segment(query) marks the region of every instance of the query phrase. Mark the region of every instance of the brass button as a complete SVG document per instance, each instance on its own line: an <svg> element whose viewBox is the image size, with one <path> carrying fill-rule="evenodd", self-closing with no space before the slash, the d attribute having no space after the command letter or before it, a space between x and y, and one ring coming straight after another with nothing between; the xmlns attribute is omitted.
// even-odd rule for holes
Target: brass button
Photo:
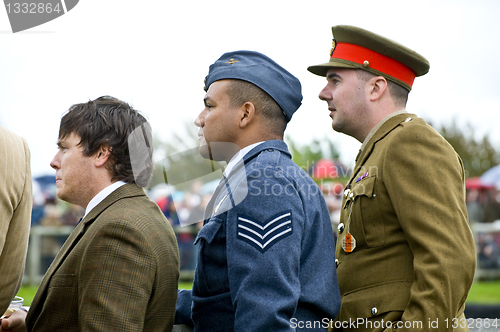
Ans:
<svg viewBox="0 0 500 332"><path fill-rule="evenodd" d="M339 263L338 259L335 259L336 267L337 269L339 265Z"/></svg>
<svg viewBox="0 0 500 332"><path fill-rule="evenodd" d="M337 228L338 228L338 233L341 234L342 234L343 230L344 232L344 228L345 228L343 223L340 223Z"/></svg>
<svg viewBox="0 0 500 332"><path fill-rule="evenodd" d="M371 310L371 312L373 316L377 315L378 311L379 310L375 307L374 306Z"/></svg>
<svg viewBox="0 0 500 332"><path fill-rule="evenodd" d="M363 66L366 68L370 67L369 66L369 61L365 60L363 63Z"/></svg>

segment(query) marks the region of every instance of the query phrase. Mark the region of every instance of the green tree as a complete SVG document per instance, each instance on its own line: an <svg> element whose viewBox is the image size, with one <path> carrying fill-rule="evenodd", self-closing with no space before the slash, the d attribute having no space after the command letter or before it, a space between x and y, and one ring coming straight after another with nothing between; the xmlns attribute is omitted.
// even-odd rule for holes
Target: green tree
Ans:
<svg viewBox="0 0 500 332"><path fill-rule="evenodd" d="M488 135L486 135L479 137L475 134L474 129L471 124L467 124L464 130L458 127L454 119L450 124L441 126L436 128L443 136L454 148L462 159L464 166L466 178L479 176L492 167L500 163L500 150L492 144ZM432 125L429 121L428 123Z"/></svg>
<svg viewBox="0 0 500 332"><path fill-rule="evenodd" d="M300 145L290 137L288 135L286 138L292 158L295 163L306 171L308 171L314 163L321 159L325 157L323 151L320 140L315 139L309 144L304 145Z"/></svg>
<svg viewBox="0 0 500 332"><path fill-rule="evenodd" d="M150 184L150 188L160 183L168 183L174 185L179 189L183 189L182 183L202 176L211 170L221 169L224 163L219 163L206 160L199 156L198 149L199 144L197 135L198 129L190 123L184 125L182 131L171 133L169 140L164 140L154 137L156 167ZM294 162L303 169L310 174L315 163L321 159L331 159L338 163L339 157L339 151L333 142L325 136L323 139L314 139L309 143L301 145L287 135L285 139L287 143ZM347 172L343 169L340 176L346 176ZM213 179L218 178L214 172ZM174 173L175 177L167 176ZM212 179L210 175L206 180Z"/></svg>
<svg viewBox="0 0 500 332"><path fill-rule="evenodd" d="M314 139L309 143L299 145L297 142L287 135L285 139L288 145L290 152L292 155L292 160L300 167L305 170L308 174L312 175L312 171L315 164L322 159L331 159L338 165L342 165L339 161L340 154L334 142L326 136L321 139ZM345 178L350 175L348 171L343 169L338 171L339 177L336 181L344 182Z"/></svg>

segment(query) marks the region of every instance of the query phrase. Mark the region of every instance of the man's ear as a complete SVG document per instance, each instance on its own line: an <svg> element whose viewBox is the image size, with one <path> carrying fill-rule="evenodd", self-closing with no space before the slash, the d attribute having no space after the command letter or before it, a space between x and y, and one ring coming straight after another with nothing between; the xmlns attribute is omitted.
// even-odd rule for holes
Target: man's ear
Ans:
<svg viewBox="0 0 500 332"><path fill-rule="evenodd" d="M95 166L98 167L102 167L106 162L109 158L111 153L111 148L107 146L102 145L99 149L95 155Z"/></svg>
<svg viewBox="0 0 500 332"><path fill-rule="evenodd" d="M247 102L240 108L241 114L240 121L240 128L244 128L248 126L252 121L256 121L254 119L256 115L255 112L255 105L251 102Z"/></svg>
<svg viewBox="0 0 500 332"><path fill-rule="evenodd" d="M376 76L369 80L370 84L370 101L375 101L381 98L381 97L387 89L387 82L385 78L381 76Z"/></svg>

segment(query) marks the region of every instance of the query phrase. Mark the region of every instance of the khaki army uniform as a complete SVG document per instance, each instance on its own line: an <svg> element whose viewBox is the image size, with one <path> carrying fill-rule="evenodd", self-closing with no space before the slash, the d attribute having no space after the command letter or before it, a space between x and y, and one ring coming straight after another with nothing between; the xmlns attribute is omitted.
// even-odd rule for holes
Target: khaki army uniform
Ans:
<svg viewBox="0 0 500 332"><path fill-rule="evenodd" d="M461 160L449 143L438 133L415 115L400 111L391 106L388 115L372 128L364 140L351 178L344 193L336 252L337 274L341 296L341 309L332 328L342 327L344 331L468 331L464 313L464 304L473 280L475 265L475 245L468 221L465 202L464 171ZM348 68L367 71L410 91L415 78L428 73L430 66L428 60L414 51L390 39L357 27L340 25L332 27L333 39L329 62L308 67L309 72L321 76L326 76L330 68Z"/></svg>
<svg viewBox="0 0 500 332"><path fill-rule="evenodd" d="M473 280L475 265L475 245L466 214L463 164L459 157L446 140L422 120L412 114L397 112L371 132L356 159L355 169L344 194L336 253L337 261L337 272L341 294L341 309L337 319L337 326L344 325L344 331L468 331L464 323L464 304ZM349 232L355 240L353 252L346 252L342 247L342 241ZM391 328L387 321L401 321L397 329ZM358 321L357 325L347 322Z"/></svg>

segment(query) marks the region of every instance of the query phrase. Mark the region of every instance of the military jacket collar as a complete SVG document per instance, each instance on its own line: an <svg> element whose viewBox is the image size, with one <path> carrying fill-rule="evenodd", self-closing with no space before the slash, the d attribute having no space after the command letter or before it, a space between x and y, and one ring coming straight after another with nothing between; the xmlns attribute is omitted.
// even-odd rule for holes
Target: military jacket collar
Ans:
<svg viewBox="0 0 500 332"><path fill-rule="evenodd" d="M369 132L362 144L361 149L363 151L365 147L370 140L372 136L376 133L381 126L391 118L396 116L400 114L408 114L405 109L391 113L386 116L375 125Z"/></svg>
<svg viewBox="0 0 500 332"><path fill-rule="evenodd" d="M222 178L204 212L204 220L208 220L212 216L219 211L220 204L230 193L230 188L236 188L242 181L246 181L247 171L243 166L258 156L263 150L278 150L289 158L292 158L285 142L281 140L271 140L263 142L252 149L248 153L243 156L243 160L238 162L230 171L230 173ZM238 204L233 201L233 205Z"/></svg>
<svg viewBox="0 0 500 332"><path fill-rule="evenodd" d="M418 117L414 114L404 112L395 116L391 117L381 125L379 129L372 135L364 145L364 148L361 150L356 158L356 163L355 170L352 175L355 176L360 168L362 167L365 161L370 155L373 149L375 144L386 136L390 132L402 123L407 122L414 118Z"/></svg>
<svg viewBox="0 0 500 332"><path fill-rule="evenodd" d="M283 153L291 159L291 155L285 142L281 140L269 140L260 143L243 156L243 163L240 161L231 169L229 174L224 173L224 177L230 178L234 174L245 164L249 161L254 158L264 150L268 149L269 150L277 150Z"/></svg>
<svg viewBox="0 0 500 332"><path fill-rule="evenodd" d="M268 140L270 141L266 141L254 148L246 154L243 158L245 163L257 156L261 151L268 149L272 149L277 150L283 153L289 157L291 159L291 155L289 151L285 142L281 140Z"/></svg>

